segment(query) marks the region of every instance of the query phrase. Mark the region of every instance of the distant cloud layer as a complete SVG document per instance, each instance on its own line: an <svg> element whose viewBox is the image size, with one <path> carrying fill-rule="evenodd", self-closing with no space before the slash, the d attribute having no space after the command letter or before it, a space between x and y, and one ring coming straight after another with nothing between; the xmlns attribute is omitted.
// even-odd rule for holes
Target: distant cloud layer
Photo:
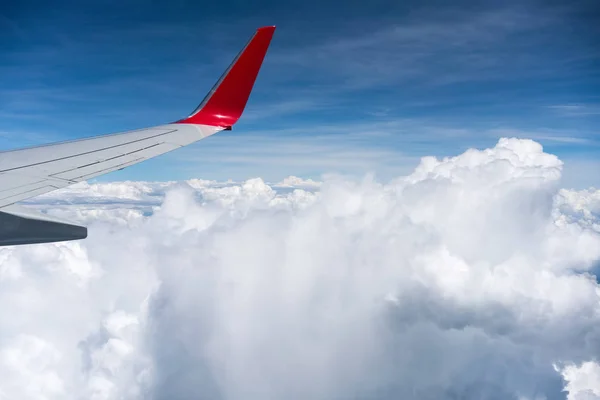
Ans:
<svg viewBox="0 0 600 400"><path fill-rule="evenodd" d="M333 176L319 182L292 177L271 185L258 178L239 183L192 180L185 182L128 182L79 185L38 199L31 205L90 225L90 238L81 242L0 248L0 399L179 399L200 398L223 399L560 399L579 400L600 399L600 287L596 278L600 263L600 190L571 191L559 188L563 163L532 140L501 139L494 148L468 151L450 159L423 158L412 174L383 185L367 177L360 183Z"/></svg>

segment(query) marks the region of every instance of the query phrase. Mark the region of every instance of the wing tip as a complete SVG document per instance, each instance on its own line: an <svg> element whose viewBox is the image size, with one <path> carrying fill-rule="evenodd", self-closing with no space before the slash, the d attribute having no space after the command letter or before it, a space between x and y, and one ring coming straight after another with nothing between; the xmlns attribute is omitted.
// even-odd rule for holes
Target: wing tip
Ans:
<svg viewBox="0 0 600 400"><path fill-rule="evenodd" d="M228 129L238 121L245 107L265 57L274 33L276 25L259 27L248 43L236 57L209 93L193 113L188 117L176 122L181 123L198 124L222 127Z"/></svg>

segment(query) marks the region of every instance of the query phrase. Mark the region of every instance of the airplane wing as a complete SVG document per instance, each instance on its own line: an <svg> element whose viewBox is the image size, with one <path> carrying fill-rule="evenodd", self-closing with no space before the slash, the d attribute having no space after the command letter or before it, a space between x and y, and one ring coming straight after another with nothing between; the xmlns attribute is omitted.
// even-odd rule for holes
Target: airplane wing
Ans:
<svg viewBox="0 0 600 400"><path fill-rule="evenodd" d="M34 211L22 208L15 203L135 164L200 140L223 130L230 130L242 114L272 38L275 26L259 28L250 40L192 114L173 123L137 130L4 152L0 152L0 245L38 243L86 238L87 228L54 219L44 214L36 215Z"/></svg>

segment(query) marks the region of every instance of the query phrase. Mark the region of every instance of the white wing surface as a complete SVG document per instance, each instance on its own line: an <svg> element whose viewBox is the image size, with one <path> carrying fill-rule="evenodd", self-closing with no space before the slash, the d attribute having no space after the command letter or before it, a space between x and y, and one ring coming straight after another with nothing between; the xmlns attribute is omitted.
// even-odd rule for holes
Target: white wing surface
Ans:
<svg viewBox="0 0 600 400"><path fill-rule="evenodd" d="M188 124L169 124L157 127L75 141L67 142L0 153L0 208L20 201L126 167L200 140L223 129L218 127Z"/></svg>

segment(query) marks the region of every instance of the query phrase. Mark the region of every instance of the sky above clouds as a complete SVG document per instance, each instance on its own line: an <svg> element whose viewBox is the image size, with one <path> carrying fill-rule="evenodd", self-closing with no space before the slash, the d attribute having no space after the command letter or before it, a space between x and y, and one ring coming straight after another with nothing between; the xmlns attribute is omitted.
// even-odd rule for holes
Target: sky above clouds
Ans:
<svg viewBox="0 0 600 400"><path fill-rule="evenodd" d="M195 178L241 180L259 176L276 182L291 174L316 179L331 171L356 177L373 172L384 181L411 171L423 155L450 156L471 147L491 147L501 137L533 138L566 162L564 176L565 186L581 188L599 184L600 62L598 12L593 1L559 2L425 2L344 2L344 8L333 2L184 2L152 3L132 1L91 3L26 1L2 6L0 13L0 144L3 149L137 128L176 120L192 111L257 26L275 24L279 26L245 114L234 131L221 134L188 148L100 179L104 181L129 179L162 180Z"/></svg>

